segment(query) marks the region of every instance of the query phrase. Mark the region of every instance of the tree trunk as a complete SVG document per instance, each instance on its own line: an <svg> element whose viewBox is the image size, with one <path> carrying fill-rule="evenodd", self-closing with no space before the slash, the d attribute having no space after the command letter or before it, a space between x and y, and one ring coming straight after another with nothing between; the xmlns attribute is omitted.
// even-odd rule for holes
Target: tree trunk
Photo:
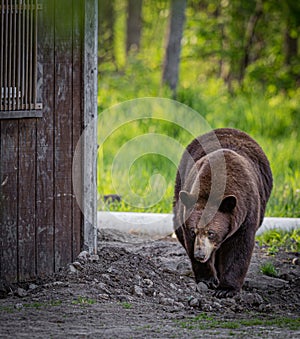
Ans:
<svg viewBox="0 0 300 339"><path fill-rule="evenodd" d="M291 36L291 26L288 21L288 24L285 33L284 45L285 53L285 63L287 66L291 66L292 65L292 61L297 58L298 54L298 36Z"/></svg>
<svg viewBox="0 0 300 339"><path fill-rule="evenodd" d="M115 20L114 5L114 0L98 0L98 22L99 20L98 29L98 63L106 61L110 61L115 62L114 49L114 24Z"/></svg>
<svg viewBox="0 0 300 339"><path fill-rule="evenodd" d="M167 85L172 90L174 95L175 95L178 82L179 64L180 60L181 44L185 19L186 0L171 0L171 11L169 23L167 43L164 62L163 69L162 83Z"/></svg>
<svg viewBox="0 0 300 339"><path fill-rule="evenodd" d="M142 0L128 0L127 15L127 30L126 51L127 55L131 50L136 51L138 51L140 47L140 43L142 24Z"/></svg>
<svg viewBox="0 0 300 339"><path fill-rule="evenodd" d="M253 14L251 16L248 23L245 35L245 40L243 57L241 61L239 79L239 81L241 84L244 78L246 69L250 63L250 53L254 38L255 34L255 30L258 22L261 17L262 17L263 13L263 9L262 2L261 0L257 0L255 10Z"/></svg>

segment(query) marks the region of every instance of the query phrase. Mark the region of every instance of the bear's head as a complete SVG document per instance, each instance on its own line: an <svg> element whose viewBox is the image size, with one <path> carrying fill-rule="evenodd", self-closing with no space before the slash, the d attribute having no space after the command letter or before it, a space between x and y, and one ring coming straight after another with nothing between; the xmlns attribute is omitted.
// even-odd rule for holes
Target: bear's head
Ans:
<svg viewBox="0 0 300 339"><path fill-rule="evenodd" d="M232 231L233 212L236 206L237 200L234 195L225 196L222 200L218 208L214 209L213 213L210 213L209 208L205 207L205 204L199 203L198 196L182 190L179 195L181 201L185 207L184 226L184 231L186 246L189 250L189 253L193 253L193 257L199 262L204 263L210 259L212 255L228 237Z"/></svg>

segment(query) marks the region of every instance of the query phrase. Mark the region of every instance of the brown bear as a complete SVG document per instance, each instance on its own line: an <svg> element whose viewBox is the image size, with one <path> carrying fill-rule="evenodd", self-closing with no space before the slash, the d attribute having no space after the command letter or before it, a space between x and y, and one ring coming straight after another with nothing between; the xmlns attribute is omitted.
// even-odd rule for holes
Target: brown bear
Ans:
<svg viewBox="0 0 300 339"><path fill-rule="evenodd" d="M177 173L173 208L174 216L174 229L178 239L186 250L191 262L196 282L204 282L211 288L215 288L217 297L232 297L240 291L249 266L255 242L255 233L262 223L266 207L272 188L272 174L268 160L258 143L245 133L235 129L223 128L214 130L193 140L186 149L180 162Z"/></svg>

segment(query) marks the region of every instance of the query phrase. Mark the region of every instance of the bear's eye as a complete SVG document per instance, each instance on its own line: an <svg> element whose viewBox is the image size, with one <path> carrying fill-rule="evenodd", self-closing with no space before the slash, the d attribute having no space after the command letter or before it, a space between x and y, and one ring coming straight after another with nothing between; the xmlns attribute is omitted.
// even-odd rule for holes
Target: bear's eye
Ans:
<svg viewBox="0 0 300 339"><path fill-rule="evenodd" d="M196 235L195 229L190 229L190 235L191 237L195 237Z"/></svg>
<svg viewBox="0 0 300 339"><path fill-rule="evenodd" d="M209 239L213 239L215 235L215 232L211 231L208 231L208 237Z"/></svg>

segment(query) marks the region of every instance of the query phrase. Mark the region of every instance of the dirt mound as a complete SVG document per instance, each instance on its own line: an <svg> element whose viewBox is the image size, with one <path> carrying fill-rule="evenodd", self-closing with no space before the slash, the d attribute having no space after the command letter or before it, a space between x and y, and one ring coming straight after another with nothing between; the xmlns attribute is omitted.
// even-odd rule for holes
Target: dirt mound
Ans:
<svg viewBox="0 0 300 339"><path fill-rule="evenodd" d="M91 256L86 252L82 252L75 261L53 276L38 282L11 287L7 298L0 300L0 318L5 337L11 337L17 333L38 337L42 333L56 336L63 335L59 329L53 329L48 323L54 316L54 323L62 322L63 333L75 336L72 330L75 320L82 333L89 333L90 327L103 329L95 337L116 337L116 338L157 336L159 327L159 337L188 337L195 332L195 337L200 337L201 324L206 324L214 335L217 329L210 327L218 318L217 328L223 328L223 332L228 334L229 329L224 329L229 320L240 320L238 334L241 338L246 325L243 321L253 315L261 320L278 317L282 320L287 318L292 319L295 327L268 323L265 334L275 326L280 333L299 334L300 294L300 267L295 253L281 252L270 258L263 249L256 247L242 293L233 298L218 299L213 296L213 292L201 283L197 286L193 279L190 264L185 252L179 243L171 238L156 240L136 236L112 230L101 230L98 235L98 256ZM265 276L260 269L265 262L271 262L276 269L276 277ZM32 325L37 331L27 330L23 323L24 319ZM202 335L208 338L207 331ZM11 312L16 320L12 321ZM164 330L160 329L163 322Z"/></svg>

